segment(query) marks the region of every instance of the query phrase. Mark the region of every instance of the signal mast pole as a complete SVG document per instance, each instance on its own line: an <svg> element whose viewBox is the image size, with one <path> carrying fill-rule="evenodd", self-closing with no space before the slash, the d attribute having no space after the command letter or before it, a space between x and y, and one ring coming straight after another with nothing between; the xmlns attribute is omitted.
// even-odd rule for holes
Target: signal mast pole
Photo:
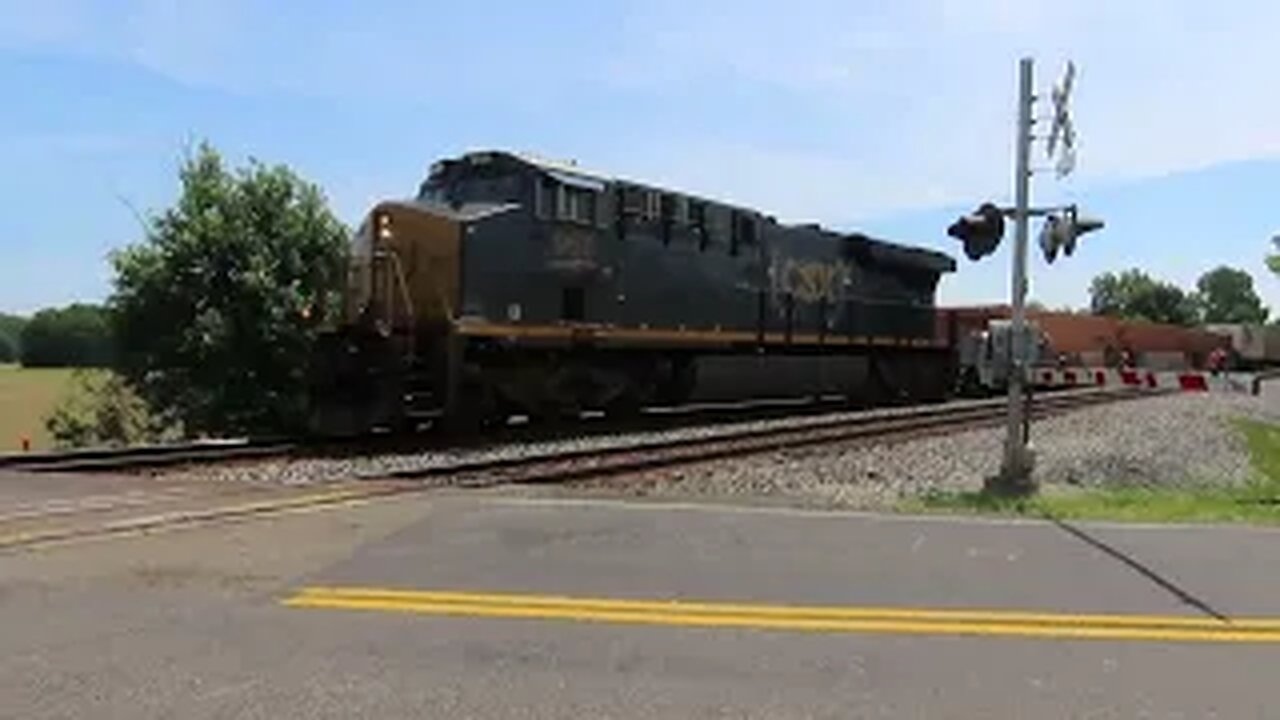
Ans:
<svg viewBox="0 0 1280 720"><path fill-rule="evenodd" d="M1025 299L1027 290L1027 250L1029 230L1030 174L1034 96L1033 91L1033 61L1030 57L1020 59L1017 133L1015 160L1015 237L1011 275L1012 313L1010 349L1011 370L1008 385L1007 433L1002 467L999 476L994 479L998 487L988 489L1004 493L1024 493L1034 489L1026 449L1024 391L1027 372Z"/></svg>

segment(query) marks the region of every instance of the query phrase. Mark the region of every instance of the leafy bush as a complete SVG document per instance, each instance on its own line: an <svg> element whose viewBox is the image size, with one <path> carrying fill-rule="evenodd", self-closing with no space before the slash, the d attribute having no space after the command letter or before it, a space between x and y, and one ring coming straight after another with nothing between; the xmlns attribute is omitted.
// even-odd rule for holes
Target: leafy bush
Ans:
<svg viewBox="0 0 1280 720"><path fill-rule="evenodd" d="M108 445L126 445L153 442L181 437L179 429L151 412L146 403L132 391L121 377L108 371L96 370L76 370L70 388L56 407L45 419L45 425L56 445L63 448Z"/></svg>
<svg viewBox="0 0 1280 720"><path fill-rule="evenodd" d="M328 311L339 303L345 259L347 230L328 209L320 190L282 166L268 167L256 162L231 173L216 152L206 144L180 169L181 192L175 205L150 221L146 240L113 256L115 292L111 299L119 351L117 369L152 407L181 420L189 431L218 435L286 432L302 427L305 404L305 373L312 346Z"/></svg>

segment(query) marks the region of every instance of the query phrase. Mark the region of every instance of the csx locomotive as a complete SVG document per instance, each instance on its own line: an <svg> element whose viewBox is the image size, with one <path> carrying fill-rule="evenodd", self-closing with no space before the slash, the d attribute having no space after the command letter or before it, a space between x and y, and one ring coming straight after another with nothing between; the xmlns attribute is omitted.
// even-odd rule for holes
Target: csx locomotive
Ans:
<svg viewBox="0 0 1280 720"><path fill-rule="evenodd" d="M311 424L319 434L349 434L415 424L427 419L470 428L519 415L540 418L574 416L587 408L626 415L646 406L777 397L842 396L860 404L893 399L931 400L946 397L954 381L952 342L939 331L933 298L941 275L955 270L955 261L944 254L808 225L786 225L755 210L582 170L575 165L489 150L437 162L413 199L377 203L353 237L342 321L321 339L312 369Z"/></svg>

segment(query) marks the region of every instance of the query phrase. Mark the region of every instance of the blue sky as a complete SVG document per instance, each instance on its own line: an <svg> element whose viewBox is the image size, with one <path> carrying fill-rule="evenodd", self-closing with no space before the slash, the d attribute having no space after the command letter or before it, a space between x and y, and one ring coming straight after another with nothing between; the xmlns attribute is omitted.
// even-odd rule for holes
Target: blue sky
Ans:
<svg viewBox="0 0 1280 720"><path fill-rule="evenodd" d="M546 3L371 2L77 2L0 0L0 166L1 310L29 311L45 305L104 298L109 288L108 251L141 238L136 212L157 211L173 199L178 161L191 143L207 138L237 162L248 156L289 164L324 187L338 213L351 224L377 198L410 194L433 159L477 147L503 147L576 160L593 168L753 205L786 219L859 229L952 252L961 270L943 282L943 302L997 301L1007 297L1008 248L977 264L966 261L944 230L956 214L987 198L1007 202L1010 194L1016 59L1027 53L1037 58L1038 88L1046 91L1069 56L1079 65L1075 111L1080 143L1078 173L1064 184L1045 172L1034 182L1036 202L1076 201L1109 222L1069 260L1033 266L1032 296L1054 306L1085 304L1091 276L1136 265L1186 286L1214 264L1227 263L1250 270L1264 299L1280 311L1280 284L1262 265L1269 237L1280 230L1280 94L1273 90L1280 66L1280 4L1231 2L941 0L937 2L563 1Z"/></svg>

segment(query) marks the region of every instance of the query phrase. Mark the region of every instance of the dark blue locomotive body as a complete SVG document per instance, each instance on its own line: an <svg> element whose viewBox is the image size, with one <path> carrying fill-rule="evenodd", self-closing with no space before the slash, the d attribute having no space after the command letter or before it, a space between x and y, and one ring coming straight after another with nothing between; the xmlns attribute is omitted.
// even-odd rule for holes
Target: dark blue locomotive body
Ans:
<svg viewBox="0 0 1280 720"><path fill-rule="evenodd" d="M949 256L810 225L785 225L751 209L586 172L575 167L500 152L480 152L437 163L415 199L376 205L355 239L345 321L324 343L314 396L317 429L358 429L433 415L477 423L513 414L560 415L596 408L624 413L651 404L839 394L859 402L891 397L940 398L950 389L951 343L936 331L934 296L940 276L956 267Z"/></svg>

